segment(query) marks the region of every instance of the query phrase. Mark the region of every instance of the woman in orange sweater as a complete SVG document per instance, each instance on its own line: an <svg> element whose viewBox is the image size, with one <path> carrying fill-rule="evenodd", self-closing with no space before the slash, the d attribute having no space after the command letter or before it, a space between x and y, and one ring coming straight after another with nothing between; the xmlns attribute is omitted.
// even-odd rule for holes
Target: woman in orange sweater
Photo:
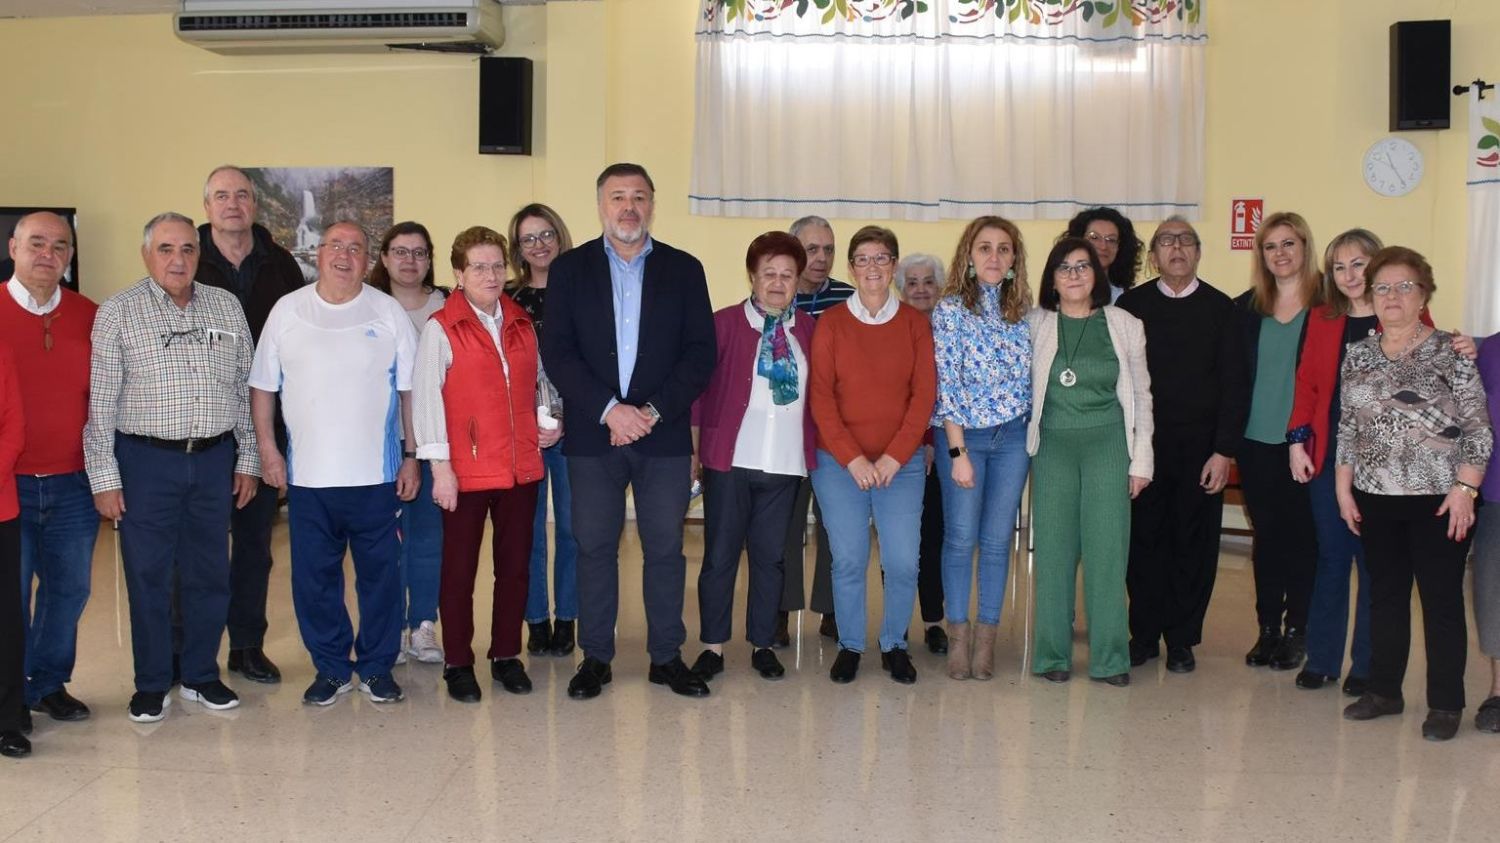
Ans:
<svg viewBox="0 0 1500 843"><path fill-rule="evenodd" d="M854 234L848 249L849 275L857 290L844 305L827 309L812 342L809 401L818 432L817 464L812 478L830 540L835 611L839 621L839 652L829 674L833 681L844 684L855 679L865 644L865 594L870 551L869 522L874 517L884 578L884 612L879 640L883 666L898 683L913 684L917 674L907 653L905 636L915 599L925 469L920 446L936 400L936 376L932 335L926 316L899 301L890 288L900 250L894 233L884 228L868 225Z"/></svg>

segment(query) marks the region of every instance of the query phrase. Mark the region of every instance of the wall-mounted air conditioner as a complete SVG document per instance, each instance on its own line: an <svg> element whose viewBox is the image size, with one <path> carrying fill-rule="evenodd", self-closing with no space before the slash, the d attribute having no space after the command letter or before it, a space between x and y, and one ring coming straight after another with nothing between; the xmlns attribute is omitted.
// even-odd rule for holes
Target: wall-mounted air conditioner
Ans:
<svg viewBox="0 0 1500 843"><path fill-rule="evenodd" d="M501 45L504 32L498 0L253 0L183 0L181 12L174 16L174 30L182 40L211 51L230 54L302 52L370 52L395 48L484 53Z"/></svg>

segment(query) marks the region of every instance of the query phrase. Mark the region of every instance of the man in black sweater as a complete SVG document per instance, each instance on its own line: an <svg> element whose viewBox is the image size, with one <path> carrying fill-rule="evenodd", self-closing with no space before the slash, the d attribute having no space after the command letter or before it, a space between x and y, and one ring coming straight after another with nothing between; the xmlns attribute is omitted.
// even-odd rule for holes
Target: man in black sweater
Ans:
<svg viewBox="0 0 1500 843"><path fill-rule="evenodd" d="M1217 570L1224 490L1233 456L1245 428L1249 399L1240 333L1234 326L1231 299L1196 276L1202 245L1193 226L1178 216L1163 222L1151 239L1151 260L1161 277L1126 291L1116 304L1144 322L1155 422L1156 477L1133 503L1130 554L1127 573L1132 665L1138 666L1159 655L1159 641L1166 639L1169 671L1186 674L1196 668L1192 648L1198 645Z"/></svg>
<svg viewBox="0 0 1500 843"><path fill-rule="evenodd" d="M243 308L256 345L267 317L281 296L302 286L305 279L297 262L287 250L275 243L267 229L255 223L257 200L254 185L240 168L222 165L211 172L204 187L204 207L209 222L199 227L201 254L196 281L234 292ZM229 639L228 669L258 683L279 683L279 670L263 652L268 585L271 566L271 530L278 506L278 490L262 482L256 496L243 508L231 512L230 599L227 628ZM275 429L280 450L286 452L286 434L278 413Z"/></svg>

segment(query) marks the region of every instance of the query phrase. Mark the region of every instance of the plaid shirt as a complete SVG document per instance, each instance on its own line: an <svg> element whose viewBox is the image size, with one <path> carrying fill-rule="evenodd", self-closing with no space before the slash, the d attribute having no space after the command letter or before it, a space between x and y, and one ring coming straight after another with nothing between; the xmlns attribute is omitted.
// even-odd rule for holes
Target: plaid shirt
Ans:
<svg viewBox="0 0 1500 843"><path fill-rule="evenodd" d="M115 431L170 440L209 438L232 430L239 445L235 473L260 476L257 446L250 415L247 380L253 357L253 343L244 313L234 294L195 282L187 309L179 309L154 279L146 278L100 305L93 328L89 415L84 437L86 468L94 494L122 487L114 451Z"/></svg>

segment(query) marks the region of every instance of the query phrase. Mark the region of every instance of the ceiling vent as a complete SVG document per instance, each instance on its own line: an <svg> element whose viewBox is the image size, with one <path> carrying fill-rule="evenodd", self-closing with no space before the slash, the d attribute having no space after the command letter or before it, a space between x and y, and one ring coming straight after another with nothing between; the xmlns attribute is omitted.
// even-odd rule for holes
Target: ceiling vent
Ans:
<svg viewBox="0 0 1500 843"><path fill-rule="evenodd" d="M176 35L188 43L219 53L233 54L365 52L403 49L484 54L500 46L504 37L500 3L492 0L268 0L183 0L182 10L173 17Z"/></svg>

